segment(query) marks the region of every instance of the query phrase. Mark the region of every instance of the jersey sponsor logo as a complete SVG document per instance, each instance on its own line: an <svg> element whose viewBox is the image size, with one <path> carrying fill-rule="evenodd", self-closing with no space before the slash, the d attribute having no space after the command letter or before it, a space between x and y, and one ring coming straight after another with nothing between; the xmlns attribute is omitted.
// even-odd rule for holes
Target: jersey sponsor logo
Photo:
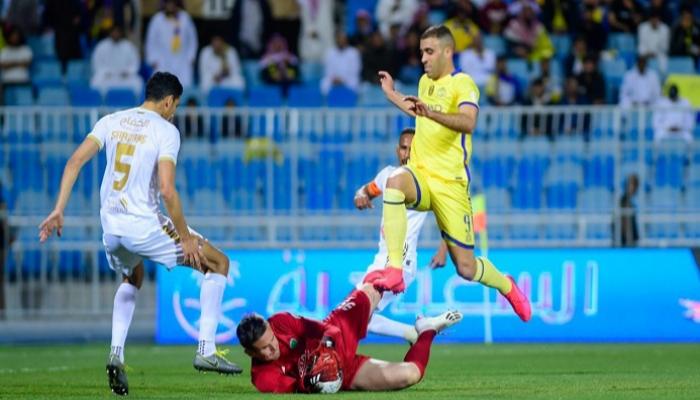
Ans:
<svg viewBox="0 0 700 400"><path fill-rule="evenodd" d="M140 130L148 126L150 122L148 119L144 119L129 117L123 117L119 122L120 126L126 129Z"/></svg>
<svg viewBox="0 0 700 400"><path fill-rule="evenodd" d="M443 108L444 107L440 104L427 104L428 108L436 112L442 112Z"/></svg>
<svg viewBox="0 0 700 400"><path fill-rule="evenodd" d="M346 311L346 312L350 310L355 307L356 303L355 302L350 300L351 299L345 299L343 302L338 305L337 309L339 310Z"/></svg>

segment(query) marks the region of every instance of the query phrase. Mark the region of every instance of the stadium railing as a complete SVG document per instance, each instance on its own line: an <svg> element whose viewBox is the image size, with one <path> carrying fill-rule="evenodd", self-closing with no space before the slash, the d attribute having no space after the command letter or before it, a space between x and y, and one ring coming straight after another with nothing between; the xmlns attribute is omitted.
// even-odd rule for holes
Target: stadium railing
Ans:
<svg viewBox="0 0 700 400"><path fill-rule="evenodd" d="M698 129L694 128L696 143L653 141L653 115L660 110L599 107L498 108L484 107L480 112L471 158L472 193L483 192L487 198L491 247L606 247L620 245L620 218L626 211L619 206L628 175L637 174L640 184L635 206L640 246L692 246L700 237L700 151ZM183 134L177 181L189 223L222 248L371 248L376 245L381 209L362 212L353 209L353 194L358 187L372 179L383 166L396 163L395 149L398 131L413 124L411 119L389 108L182 108L174 121ZM64 238L39 245L36 227L53 206L64 163L95 122L111 109L46 107L0 107L1 128L0 179L5 209L1 211L5 222L4 315L17 320L51 316L109 315L116 276L109 269L102 251L99 217L99 186L105 163L104 153L85 166L68 206ZM439 241L438 229L429 217L420 245L433 246ZM148 278L153 279L156 266L148 265ZM146 315L155 305L145 299Z"/></svg>

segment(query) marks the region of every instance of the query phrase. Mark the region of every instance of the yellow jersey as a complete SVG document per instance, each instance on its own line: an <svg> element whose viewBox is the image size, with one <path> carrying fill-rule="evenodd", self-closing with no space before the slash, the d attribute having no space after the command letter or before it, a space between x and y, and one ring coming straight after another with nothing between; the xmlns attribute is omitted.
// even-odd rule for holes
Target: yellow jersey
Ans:
<svg viewBox="0 0 700 400"><path fill-rule="evenodd" d="M426 117L416 117L416 132L411 147L409 165L421 170L431 176L448 181L459 181L468 183L471 179L468 165L471 157L472 143L471 132L458 132L450 129ZM457 70L451 74L434 81L424 74L419 81L418 92L418 98L432 110L444 113L457 113L462 105L470 105L478 109L479 92L478 88L470 76Z"/></svg>

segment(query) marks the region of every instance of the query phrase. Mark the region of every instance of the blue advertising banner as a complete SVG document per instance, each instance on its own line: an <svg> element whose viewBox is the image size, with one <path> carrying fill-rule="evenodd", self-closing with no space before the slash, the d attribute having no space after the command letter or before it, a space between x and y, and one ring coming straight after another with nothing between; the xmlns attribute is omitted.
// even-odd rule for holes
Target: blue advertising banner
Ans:
<svg viewBox="0 0 700 400"><path fill-rule="evenodd" d="M607 249L493 250L489 257L501 270L514 276L519 286L530 297L533 307L533 319L526 324L520 321L504 298L494 290L484 291L481 285L468 282L456 275L451 264L442 269L432 271L426 267L420 268L417 279L399 299L384 310L382 315L411 324L417 315L434 315L449 309L460 309L466 318L440 338L444 341L474 342L484 340L486 322L490 323L494 341L566 341L700 341L700 272L689 249L641 249L629 250ZM375 252L368 250L261 251L230 251L231 266L217 339L221 343L235 341L236 322L246 313L254 311L267 316L283 310L321 320L341 301L361 278ZM199 289L203 275L188 268L177 268L171 271L159 268L157 279L157 318L156 339L158 343L192 343L197 339L199 313ZM418 265L428 265L432 251L420 251ZM369 336L370 341L387 340L376 336Z"/></svg>

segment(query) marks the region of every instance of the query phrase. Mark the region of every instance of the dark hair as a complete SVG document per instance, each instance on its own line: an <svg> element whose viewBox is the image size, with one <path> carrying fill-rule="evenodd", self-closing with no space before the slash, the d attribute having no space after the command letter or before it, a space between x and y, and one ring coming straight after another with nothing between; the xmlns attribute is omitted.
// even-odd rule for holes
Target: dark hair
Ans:
<svg viewBox="0 0 700 400"><path fill-rule="evenodd" d="M400 133L399 137L403 136L404 135L415 135L415 128L411 127L405 127Z"/></svg>
<svg viewBox="0 0 700 400"><path fill-rule="evenodd" d="M183 88L180 82L176 76L168 72L156 72L148 81L146 85L145 99L149 101L158 101L162 100L166 97L172 95L176 99L180 98L183 92Z"/></svg>
<svg viewBox="0 0 700 400"><path fill-rule="evenodd" d="M247 349L250 349L257 340L260 339L267 329L267 323L263 317L256 313L245 315L238 325L236 333L239 341L242 346Z"/></svg>
<svg viewBox="0 0 700 400"><path fill-rule="evenodd" d="M431 26L424 31L420 38L421 40L429 38L436 38L444 44L446 44L453 49L455 48L455 43L454 38L451 32L448 28L443 25L435 25Z"/></svg>

